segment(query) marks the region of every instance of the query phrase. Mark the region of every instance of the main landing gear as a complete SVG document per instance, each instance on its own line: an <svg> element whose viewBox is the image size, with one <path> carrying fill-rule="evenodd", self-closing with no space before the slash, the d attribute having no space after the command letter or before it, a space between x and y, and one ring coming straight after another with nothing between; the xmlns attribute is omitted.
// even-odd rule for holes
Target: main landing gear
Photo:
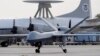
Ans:
<svg viewBox="0 0 100 56"><path fill-rule="evenodd" d="M41 42L37 42L33 45L38 48L36 49L35 50L36 53L40 53L40 49L42 46L42 42L40 41ZM67 49L63 48L66 46L60 44L59 46L65 54L66 52L67 54Z"/></svg>
<svg viewBox="0 0 100 56"><path fill-rule="evenodd" d="M66 53L67 53L67 49L63 49L63 52Z"/></svg>
<svg viewBox="0 0 100 56"><path fill-rule="evenodd" d="M5 41L1 42L1 47L8 47L9 44L8 41Z"/></svg>
<svg viewBox="0 0 100 56"><path fill-rule="evenodd" d="M59 45L60 49L61 48L64 53L67 53L67 48L66 50L64 45Z"/></svg>

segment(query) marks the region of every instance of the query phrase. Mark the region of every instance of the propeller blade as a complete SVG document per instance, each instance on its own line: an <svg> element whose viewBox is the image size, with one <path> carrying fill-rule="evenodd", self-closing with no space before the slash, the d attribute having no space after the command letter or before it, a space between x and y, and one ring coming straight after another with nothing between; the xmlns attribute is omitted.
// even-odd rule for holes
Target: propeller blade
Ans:
<svg viewBox="0 0 100 56"><path fill-rule="evenodd" d="M13 19L13 26L15 26L15 19Z"/></svg>
<svg viewBox="0 0 100 56"><path fill-rule="evenodd" d="M30 16L30 24L32 24L32 18Z"/></svg>
<svg viewBox="0 0 100 56"><path fill-rule="evenodd" d="M11 30L12 33L15 34L17 33L17 27L15 25L15 19L13 19L13 28Z"/></svg>
<svg viewBox="0 0 100 56"><path fill-rule="evenodd" d="M69 28L71 28L72 23L70 18L69 24Z"/></svg>
<svg viewBox="0 0 100 56"><path fill-rule="evenodd" d="M31 16L29 20L30 20L29 28L28 26L27 30L32 31L34 30L34 25L32 23L32 19Z"/></svg>

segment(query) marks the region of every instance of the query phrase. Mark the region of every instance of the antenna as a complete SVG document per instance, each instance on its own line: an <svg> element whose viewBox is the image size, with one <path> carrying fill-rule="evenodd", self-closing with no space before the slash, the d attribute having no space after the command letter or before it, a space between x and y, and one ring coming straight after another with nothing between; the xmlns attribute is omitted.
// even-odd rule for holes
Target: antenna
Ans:
<svg viewBox="0 0 100 56"><path fill-rule="evenodd" d="M50 10L48 9L52 7L51 4L52 3L59 3L64 1L54 0L26 0L23 2L34 3L38 3L39 5L38 4L38 9L34 17L37 18L53 18L53 16Z"/></svg>

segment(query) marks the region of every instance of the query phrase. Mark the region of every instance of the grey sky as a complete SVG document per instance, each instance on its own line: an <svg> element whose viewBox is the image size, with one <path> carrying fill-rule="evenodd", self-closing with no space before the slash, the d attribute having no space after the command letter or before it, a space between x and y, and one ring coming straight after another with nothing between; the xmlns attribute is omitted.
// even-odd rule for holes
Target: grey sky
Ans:
<svg viewBox="0 0 100 56"><path fill-rule="evenodd" d="M11 19L16 18L24 18L32 16L33 17L37 9L38 4L37 6L37 4L32 4L21 2L24 0L0 0L0 19L6 18L7 19L13 18ZM65 2L62 3L52 4L52 9L51 10L54 16L60 15L66 13L68 13L74 10L78 7L80 0L62 0ZM100 9L99 4L100 6L100 0L91 0L92 13L92 17L94 18L96 14L100 13Z"/></svg>

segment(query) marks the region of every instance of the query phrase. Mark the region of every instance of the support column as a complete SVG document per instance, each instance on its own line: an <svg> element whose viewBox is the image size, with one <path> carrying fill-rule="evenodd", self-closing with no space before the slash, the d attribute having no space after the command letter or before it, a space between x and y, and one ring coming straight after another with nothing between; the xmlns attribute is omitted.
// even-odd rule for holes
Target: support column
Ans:
<svg viewBox="0 0 100 56"><path fill-rule="evenodd" d="M51 4L49 3L39 3L38 9L34 17L37 18L41 17L42 18L53 18L53 16L50 10L48 9L51 8ZM38 15L39 15L39 16L38 17Z"/></svg>

